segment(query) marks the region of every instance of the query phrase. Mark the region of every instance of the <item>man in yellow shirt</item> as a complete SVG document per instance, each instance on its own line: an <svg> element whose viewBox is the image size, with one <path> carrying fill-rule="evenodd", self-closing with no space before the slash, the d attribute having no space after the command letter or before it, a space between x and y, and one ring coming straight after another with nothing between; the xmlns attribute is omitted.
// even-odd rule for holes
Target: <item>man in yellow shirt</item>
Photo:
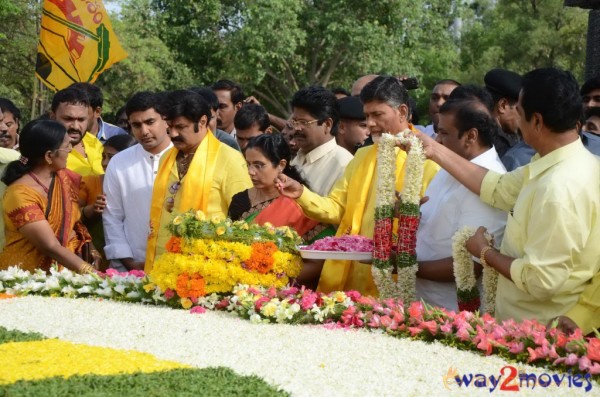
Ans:
<svg viewBox="0 0 600 397"><path fill-rule="evenodd" d="M170 237L166 227L174 215L191 210L201 210L209 216L226 216L232 196L253 186L247 171L246 162L241 153L218 141L207 127L211 115L209 105L199 94L188 90L178 90L167 94L160 111L167 122L169 134L174 147L162 156L154 185L150 213L150 232L146 254L145 272L150 271L157 256L165 252L165 245Z"/></svg>
<svg viewBox="0 0 600 397"><path fill-rule="evenodd" d="M59 91L53 97L50 117L64 125L70 137L73 148L67 159L67 168L83 176L94 175L100 175L104 173L101 163L102 159L103 147L102 143L93 135L86 131L88 126L90 101L86 92L73 86Z"/></svg>
<svg viewBox="0 0 600 397"><path fill-rule="evenodd" d="M346 168L344 174L335 184L327 197L319 196L292 179L283 177L278 181L281 193L296 200L307 216L322 222L339 225L337 235L351 234L373 237L375 198L376 200L377 144L383 132L399 133L409 128L415 130L408 120L410 110L408 104L408 93L400 81L392 76L378 76L364 87L361 93L367 124L375 145L359 149ZM337 290L357 290L365 295L379 296L372 278L370 265L357 262L328 260L324 264L319 281L319 290L325 292ZM396 190L401 192L404 182L406 153L397 148L396 171ZM423 179L423 193L439 168L434 162L426 161ZM320 269L316 269L317 275Z"/></svg>
<svg viewBox="0 0 600 397"><path fill-rule="evenodd" d="M600 193L598 186L600 179L600 161L585 149L577 133L582 106L576 81L570 73L551 68L534 70L524 76L517 108L520 117L519 126L525 141L537 151L531 163L504 175L489 171L463 159L434 141L420 134L427 157L440 165L485 202L509 213L505 234L499 251L489 245L483 234L485 228L479 228L475 236L467 241L467 250L500 273L496 298L496 315L499 320L512 318L516 320L535 319L544 323L567 312L575 306L583 292L600 268Z"/></svg>

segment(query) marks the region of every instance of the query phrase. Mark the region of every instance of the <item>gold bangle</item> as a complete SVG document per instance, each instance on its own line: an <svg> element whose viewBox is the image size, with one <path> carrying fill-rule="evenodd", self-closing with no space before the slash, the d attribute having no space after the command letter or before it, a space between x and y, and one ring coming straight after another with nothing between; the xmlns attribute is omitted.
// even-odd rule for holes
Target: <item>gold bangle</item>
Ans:
<svg viewBox="0 0 600 397"><path fill-rule="evenodd" d="M79 272L81 274L90 274L95 273L95 271L94 267L86 262L84 262L80 265Z"/></svg>
<svg viewBox="0 0 600 397"><path fill-rule="evenodd" d="M480 257L480 264L483 266L489 266L486 261L485 258L485 254L490 250L494 249L494 247L492 246L486 246L481 250Z"/></svg>

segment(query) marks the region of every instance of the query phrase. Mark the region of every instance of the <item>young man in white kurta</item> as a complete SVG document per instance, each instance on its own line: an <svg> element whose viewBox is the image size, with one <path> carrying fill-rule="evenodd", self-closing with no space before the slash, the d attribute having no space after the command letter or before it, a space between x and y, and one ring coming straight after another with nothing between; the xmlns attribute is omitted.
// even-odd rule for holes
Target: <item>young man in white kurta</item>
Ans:
<svg viewBox="0 0 600 397"><path fill-rule="evenodd" d="M471 192L444 170L440 170L434 178L424 194L430 199L421 206L421 221L417 234L417 259L419 263L419 271L417 281L417 297L429 304L458 311L456 285L452 278L448 279L448 264L452 259L452 236L466 225L475 228L484 225L493 236L498 246L502 239L507 217L506 213L483 203L478 196ZM468 160L485 168L501 173L506 171L495 149L488 140L494 128L498 128L488 111L476 102L470 101L461 101L442 106L437 130L442 143Z"/></svg>
<svg viewBox="0 0 600 397"><path fill-rule="evenodd" d="M160 98L151 92L140 92L133 96L125 107L133 133L140 143L119 153L112 158L107 168L103 184L107 204L103 214L103 221L106 244L104 248L106 257L111 260L110 267L123 271L144 268L150 220L150 207L154 182L158 171L160 158L173 146L167 134L167 124L156 110Z"/></svg>

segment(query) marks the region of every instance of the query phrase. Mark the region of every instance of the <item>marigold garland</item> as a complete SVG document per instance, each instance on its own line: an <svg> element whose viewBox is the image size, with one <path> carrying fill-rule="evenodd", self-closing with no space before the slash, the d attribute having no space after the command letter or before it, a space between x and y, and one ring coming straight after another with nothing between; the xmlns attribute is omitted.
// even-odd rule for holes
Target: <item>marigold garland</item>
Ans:
<svg viewBox="0 0 600 397"><path fill-rule="evenodd" d="M150 276L159 289L166 292L174 291L181 300L181 306L192 306L192 301L207 294L230 292L237 283L253 285L282 287L288 283L290 278L298 277L301 267L301 260L296 250L297 234L289 228L276 228L270 225L251 225L244 222L235 222L217 217L209 219L200 211L189 212L175 216L168 228L173 234L166 245L167 251L157 259Z"/></svg>

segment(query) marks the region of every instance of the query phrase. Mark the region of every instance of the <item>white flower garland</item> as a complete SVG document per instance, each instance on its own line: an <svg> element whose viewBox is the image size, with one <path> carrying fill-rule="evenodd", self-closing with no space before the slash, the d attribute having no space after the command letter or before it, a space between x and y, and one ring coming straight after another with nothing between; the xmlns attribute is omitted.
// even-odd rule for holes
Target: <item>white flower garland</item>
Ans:
<svg viewBox="0 0 600 397"><path fill-rule="evenodd" d="M395 147L397 142L410 146L410 150L407 154L404 185L401 194L403 203L418 207L420 203L425 157L421 141L407 129L395 135L383 133L378 145L377 161L378 173L376 208L389 205L394 205L395 199L395 184L396 154ZM393 281L392 269L382 269L372 265L372 276L382 298L399 298L408 303L414 301L416 296L416 274L419 266L416 262L412 265L404 267L395 266L397 271L397 282Z"/></svg>
<svg viewBox="0 0 600 397"><path fill-rule="evenodd" d="M405 181L401 195L403 203L408 203L416 205L420 204L422 184L423 183L424 163L426 160L421 140L414 135L412 135L410 130L407 129L396 136L395 140L401 144L410 146L410 150L407 154L405 177Z"/></svg>
<svg viewBox="0 0 600 397"><path fill-rule="evenodd" d="M453 234L452 240L453 262L453 269L456 285L458 290L471 290L476 287L476 278L474 272L474 267L472 261L472 255L466 250L466 241L475 233L475 229L467 226Z"/></svg>
<svg viewBox="0 0 600 397"><path fill-rule="evenodd" d="M395 160L396 156L395 147L395 138L390 134L383 134L378 144L377 155L377 185L376 206L378 207L387 205L394 206L395 202L395 184L396 180L395 175Z"/></svg>
<svg viewBox="0 0 600 397"><path fill-rule="evenodd" d="M476 278L474 273L474 269L472 256L466 247L466 241L475 234L475 229L467 226L457 231L453 236L453 256L454 274L456 282L457 290L469 291L476 288ZM483 267L483 295L481 305L481 310L494 316L495 308L495 303L498 275L498 271L487 265ZM486 233L486 238L491 245L492 240L492 236Z"/></svg>

